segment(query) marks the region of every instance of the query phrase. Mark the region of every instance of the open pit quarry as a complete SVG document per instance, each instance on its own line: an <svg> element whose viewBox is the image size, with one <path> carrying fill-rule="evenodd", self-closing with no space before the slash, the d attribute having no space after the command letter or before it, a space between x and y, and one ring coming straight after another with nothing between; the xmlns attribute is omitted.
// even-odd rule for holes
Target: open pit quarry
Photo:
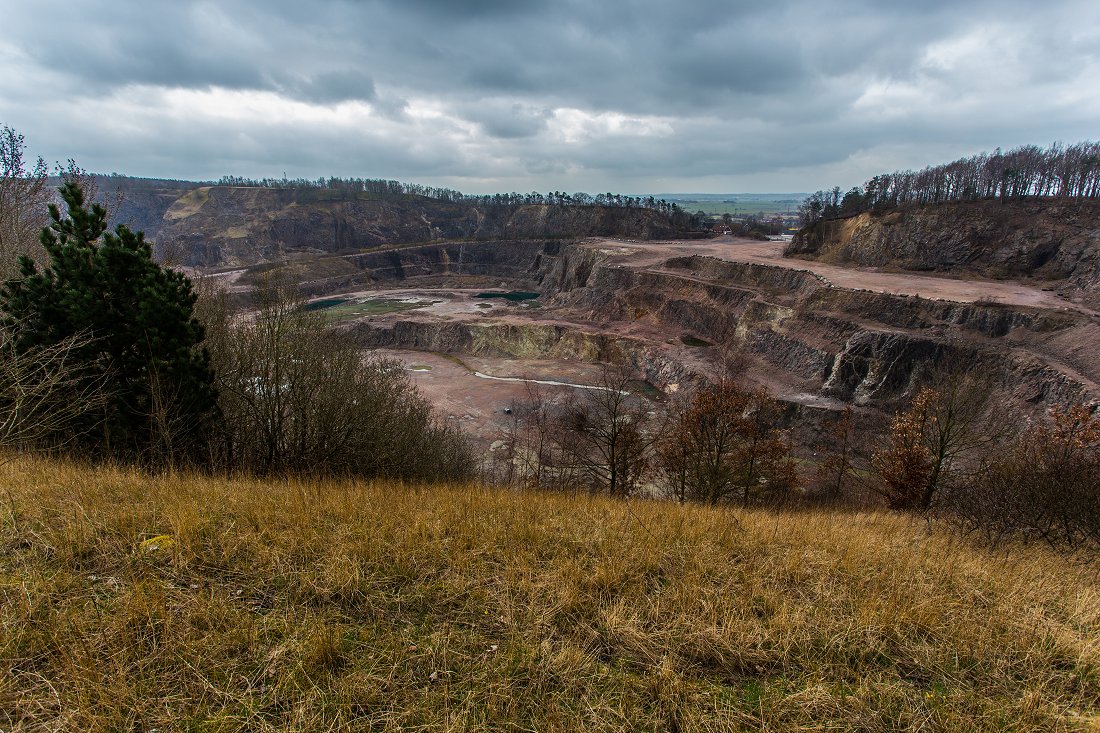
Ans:
<svg viewBox="0 0 1100 733"><path fill-rule="evenodd" d="M1096 402L1100 396L1100 314L1039 284L975 278L961 279L783 257L784 244L726 237L703 241L644 241L595 237L577 241L557 239L443 243L385 248L364 253L297 261L286 265L312 299L366 348L403 361L415 381L446 415L489 446L506 426L511 402L522 399L533 386L553 394L598 384L602 364L627 364L651 386L653 399L662 399L714 374L733 356L746 380L766 386L787 405L792 424L817 432L846 403L871 411L888 411L932 370L947 365L988 375L1003 399L1035 415L1053 405ZM235 288L246 289L254 271L236 270L223 275Z"/></svg>

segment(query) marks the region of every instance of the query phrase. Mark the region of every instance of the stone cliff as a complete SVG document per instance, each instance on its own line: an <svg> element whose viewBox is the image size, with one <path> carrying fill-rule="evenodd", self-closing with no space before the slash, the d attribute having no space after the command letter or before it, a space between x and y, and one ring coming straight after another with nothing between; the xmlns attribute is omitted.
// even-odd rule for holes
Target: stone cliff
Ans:
<svg viewBox="0 0 1100 733"><path fill-rule="evenodd" d="M418 196L380 196L365 193L323 189L275 189L248 187L202 186L186 190L142 191L125 202L127 220L138 222L159 248L187 266L205 268L254 265L298 256L352 252L391 245L449 240L499 240L537 238L566 238L593 235L646 239L685 235L654 210L598 206L488 205L449 202Z"/></svg>
<svg viewBox="0 0 1100 733"><path fill-rule="evenodd" d="M761 361L760 376L825 396L863 404L887 404L906 395L933 369L946 367L983 370L1019 402L1040 406L1093 401L1100 397L1095 348L1081 348L1080 344L1096 344L1096 325L1086 313L975 303L962 303L831 287L810 272L701 257L673 257L654 269L628 268L590 246L565 247L558 257L543 256L543 280L553 294L551 302L593 320L650 325L651 330L699 340L756 356Z"/></svg>
<svg viewBox="0 0 1100 733"><path fill-rule="evenodd" d="M800 231L786 250L787 255L860 266L889 267L922 271L940 271L984 277L1040 280L1095 306L1100 300L1095 291L1100 282L1100 201L1041 200L964 202L910 207L879 213L864 213L848 218L823 220Z"/></svg>

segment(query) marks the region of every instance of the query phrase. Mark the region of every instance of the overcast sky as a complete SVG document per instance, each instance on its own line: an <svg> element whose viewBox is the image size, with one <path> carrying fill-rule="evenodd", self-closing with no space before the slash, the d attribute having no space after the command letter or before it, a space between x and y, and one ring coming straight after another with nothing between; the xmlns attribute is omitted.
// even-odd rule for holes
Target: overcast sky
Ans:
<svg viewBox="0 0 1100 733"><path fill-rule="evenodd" d="M1100 3L1095 0L864 0L221 0L217 2L130 0L0 0L0 120L25 134L28 150L52 162L72 157L87 170L175 178L364 176L452 186L468 192L547 190L645 192L808 191L823 187L856 185L877 172L936 163L991 148L1100 138Z"/></svg>

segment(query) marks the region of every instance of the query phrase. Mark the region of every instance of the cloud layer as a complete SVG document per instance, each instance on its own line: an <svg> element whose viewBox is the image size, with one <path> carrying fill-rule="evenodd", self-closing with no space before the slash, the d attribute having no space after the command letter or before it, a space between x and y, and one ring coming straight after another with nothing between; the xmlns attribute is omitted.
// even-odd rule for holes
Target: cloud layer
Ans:
<svg viewBox="0 0 1100 733"><path fill-rule="evenodd" d="M881 170L935 163L987 148L1100 137L1100 6L1081 0L901 3L870 0L753 2L628 0L595 4L587 0L355 0L195 2L0 0L8 31L0 43L0 120L25 133L30 150L54 161L74 157L85 168L138 175L191 178L336 175L396 178L457 187L464 190L787 191L857 183Z"/></svg>

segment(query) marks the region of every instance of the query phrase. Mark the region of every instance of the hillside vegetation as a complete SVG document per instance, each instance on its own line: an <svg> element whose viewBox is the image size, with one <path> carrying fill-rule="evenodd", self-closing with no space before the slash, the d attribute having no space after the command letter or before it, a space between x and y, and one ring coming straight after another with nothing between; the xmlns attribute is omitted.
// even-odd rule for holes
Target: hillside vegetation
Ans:
<svg viewBox="0 0 1100 733"><path fill-rule="evenodd" d="M673 211L638 205L575 203L573 197L553 199L510 196L447 200L420 195L325 188L276 188L218 185L190 189L138 189L126 193L118 217L140 225L165 258L195 267L246 266L302 255L344 253L390 245L449 240L493 240L554 237L571 238L595 235L646 239L690 235L693 228L692 217L677 209Z"/></svg>
<svg viewBox="0 0 1100 733"><path fill-rule="evenodd" d="M418 730L760 730L1087 731L1100 727L1100 592L1095 574L1034 547L993 555L973 549L935 527L902 515L746 510L625 501L562 493L513 493L479 488L365 483L229 480L77 466L22 458L0 465L0 662L0 728L7 730L215 731Z"/></svg>

